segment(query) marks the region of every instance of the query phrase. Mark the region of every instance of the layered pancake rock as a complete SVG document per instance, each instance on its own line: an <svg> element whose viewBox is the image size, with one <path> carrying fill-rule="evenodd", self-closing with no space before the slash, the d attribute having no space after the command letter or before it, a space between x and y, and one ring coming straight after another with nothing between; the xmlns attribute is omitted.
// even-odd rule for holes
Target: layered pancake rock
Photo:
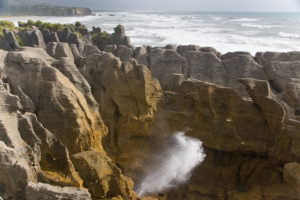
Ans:
<svg viewBox="0 0 300 200"><path fill-rule="evenodd" d="M222 55L212 48L195 46L137 47L122 42L128 42L122 28L118 26L114 34L98 40L90 40L88 31L80 40L69 28L61 32L45 31L34 27L20 33L6 30L0 47L7 50L0 50L0 195L5 199L78 199L82 200L91 199L144 199L134 192L135 187L157 167L156 157L176 131L183 131L188 136L202 141L205 160L190 173L190 179L184 184L151 194L152 199L209 199L269 200L281 199L292 200L300 198L300 61L300 52L280 53L259 53L254 57L245 52L229 53ZM21 47L16 39L19 34L28 39L25 47ZM96 30L91 34L101 34L101 30ZM54 40L45 37L49 34Z"/></svg>

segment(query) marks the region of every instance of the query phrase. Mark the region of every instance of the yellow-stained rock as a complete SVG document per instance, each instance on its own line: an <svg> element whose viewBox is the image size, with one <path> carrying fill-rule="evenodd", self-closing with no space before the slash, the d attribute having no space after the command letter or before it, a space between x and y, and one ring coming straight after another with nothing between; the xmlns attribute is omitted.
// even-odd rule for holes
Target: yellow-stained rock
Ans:
<svg viewBox="0 0 300 200"><path fill-rule="evenodd" d="M132 190L133 186L133 182L130 178L123 175L120 169L116 167L113 163L110 158L103 154L92 150L88 151L79 153L72 156L72 160L74 164L76 169L84 181L84 186L88 188L92 196L92 198L99 199L111 198L116 199L133 200L137 198L136 194Z"/></svg>

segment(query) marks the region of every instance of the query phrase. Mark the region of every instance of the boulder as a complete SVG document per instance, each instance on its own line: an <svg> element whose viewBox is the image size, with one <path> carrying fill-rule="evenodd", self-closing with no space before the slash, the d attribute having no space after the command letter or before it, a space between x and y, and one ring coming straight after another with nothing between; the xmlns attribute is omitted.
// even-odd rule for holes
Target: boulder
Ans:
<svg viewBox="0 0 300 200"><path fill-rule="evenodd" d="M299 199L300 197L300 164L298 163L288 163L284 165L283 177L284 181L297 190L297 194L295 194L295 198L297 196Z"/></svg>
<svg viewBox="0 0 300 200"><path fill-rule="evenodd" d="M60 42L56 43L57 42L49 42L47 45L47 53L54 58L57 59L64 57L67 57L73 60L74 60L73 54L71 49L68 43L64 43Z"/></svg>
<svg viewBox="0 0 300 200"><path fill-rule="evenodd" d="M72 83L69 79L64 76L61 72L51 65L56 60L52 59L44 51L45 57L42 57L42 53L37 53L36 49L25 48L23 51L17 52L9 52L6 68L6 76L9 77L14 86L19 86L22 90L34 103L38 108L36 112L39 119L47 129L51 131L55 136L63 142L71 153L75 153L93 147L101 151L102 150L101 139L106 133L106 129L97 110L94 109L94 105L90 105L86 98L84 96Z"/></svg>
<svg viewBox="0 0 300 200"><path fill-rule="evenodd" d="M116 49L114 54L118 57L123 61L127 61L131 59L133 57L134 53L134 49L128 47L124 45L118 45Z"/></svg>
<svg viewBox="0 0 300 200"><path fill-rule="evenodd" d="M208 52L192 51L188 51L186 52L182 52L182 55L186 58L187 62L187 66L184 70L184 72L188 78L197 79L203 81L211 82L225 86L229 85L228 84L228 77L223 64L220 58L219 58L213 53Z"/></svg>
<svg viewBox="0 0 300 200"><path fill-rule="evenodd" d="M82 54L85 58L86 57L96 54L101 54L101 52L96 46L85 44L83 50Z"/></svg>
<svg viewBox="0 0 300 200"><path fill-rule="evenodd" d="M201 47L196 45L179 45L176 50L178 50L176 51L180 54L182 54L189 51L196 51L200 50Z"/></svg>
<svg viewBox="0 0 300 200"><path fill-rule="evenodd" d="M286 112L284 108L281 104L280 102L272 92L269 83L266 81L253 79L247 78L249 79L239 79L238 81L244 85L245 86L248 93L253 100L255 104L259 106L269 126L270 130L275 132L276 134L280 133L282 128L285 126L286 120Z"/></svg>
<svg viewBox="0 0 300 200"><path fill-rule="evenodd" d="M175 51L166 49L158 48L151 48L149 52L149 67L152 73L153 77L157 78L159 81L161 85L164 90L171 90L175 88L173 82L174 78L174 74L180 74L184 73L184 69L186 69L186 59L179 54Z"/></svg>
<svg viewBox="0 0 300 200"><path fill-rule="evenodd" d="M242 96L247 97L247 92L246 92L241 84L238 84L238 79L241 78L252 78L260 80L268 80L267 76L265 75L263 66L257 63L251 55L247 52L236 52L234 53L228 53L222 56L222 61L224 68L226 72L226 78L228 82L226 86L233 88Z"/></svg>
<svg viewBox="0 0 300 200"><path fill-rule="evenodd" d="M134 57L139 63L144 65L149 66L148 56L147 52L147 48L145 47L137 47L135 50Z"/></svg>
<svg viewBox="0 0 300 200"><path fill-rule="evenodd" d="M84 186L88 188L93 198L99 199L104 198L110 197L111 198L120 196L124 199L131 199L133 200L137 198L136 194L132 191L133 183L130 178L123 176L120 169L116 167L113 163L108 157L101 153L94 151L86 151L73 155L72 159L77 170L80 174L84 181Z"/></svg>
<svg viewBox="0 0 300 200"><path fill-rule="evenodd" d="M51 199L60 200L91 200L91 196L89 192L85 190L73 187L64 187L54 186L47 184L38 182L40 183L29 182L26 188L26 200L47 200Z"/></svg>
<svg viewBox="0 0 300 200"><path fill-rule="evenodd" d="M15 50L20 48L20 45L17 40L16 37L15 33L7 30L5 29L3 30L4 36L5 37L1 40L0 41L0 48L4 50L11 51Z"/></svg>
<svg viewBox="0 0 300 200"><path fill-rule="evenodd" d="M31 28L19 31L18 34L18 35L22 41L24 46L35 47L46 48L46 43L45 43L43 35L41 31L35 27L33 27Z"/></svg>

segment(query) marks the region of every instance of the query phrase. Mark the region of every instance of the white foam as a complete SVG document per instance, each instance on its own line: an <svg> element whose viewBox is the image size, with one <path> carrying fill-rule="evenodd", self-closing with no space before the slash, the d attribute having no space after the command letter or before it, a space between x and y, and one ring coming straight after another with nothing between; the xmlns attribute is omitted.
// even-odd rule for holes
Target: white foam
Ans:
<svg viewBox="0 0 300 200"><path fill-rule="evenodd" d="M181 184L186 182L190 177L192 170L204 160L205 156L202 147L202 143L197 139L185 136L183 132L177 132L171 139L170 143L168 143L163 152L160 153L160 159L158 160L157 167L151 171L143 180L138 186L136 191L139 197L149 194L157 193L177 186Z"/></svg>
<svg viewBox="0 0 300 200"><path fill-rule="evenodd" d="M131 42L136 46L148 45L155 46L164 46L168 44L186 45L191 44L202 46L210 46L215 48L222 53L226 53L229 51L247 51L254 55L257 51L291 51L300 50L300 43L299 36L300 28L299 19L295 18L287 18L282 19L275 15L266 17L264 15L251 17L241 14L225 14L223 15L210 13L208 14L196 14L194 13L188 14L153 13L149 12L97 12L95 16L79 17L16 17L4 18L14 21L16 25L18 21L25 21L30 19L56 23L72 23L79 21L85 24L91 29L92 26L100 26L102 30L112 33L114 27L122 23L126 29L126 34L131 37Z"/></svg>
<svg viewBox="0 0 300 200"><path fill-rule="evenodd" d="M300 38L300 34L290 33L279 32L278 35L279 36L285 38L297 39Z"/></svg>
<svg viewBox="0 0 300 200"><path fill-rule="evenodd" d="M233 19L229 21L238 22L251 22L260 21L260 19L254 18L240 18L236 19Z"/></svg>
<svg viewBox="0 0 300 200"><path fill-rule="evenodd" d="M274 25L269 25L255 24L246 23L242 23L241 26L246 27L251 27L261 29L267 29L279 27L280 26Z"/></svg>

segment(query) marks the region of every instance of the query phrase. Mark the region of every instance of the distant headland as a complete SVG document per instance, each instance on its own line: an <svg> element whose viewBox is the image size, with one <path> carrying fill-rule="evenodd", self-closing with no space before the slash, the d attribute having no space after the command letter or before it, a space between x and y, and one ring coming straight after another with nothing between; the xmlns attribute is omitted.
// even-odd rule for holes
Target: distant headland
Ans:
<svg viewBox="0 0 300 200"><path fill-rule="evenodd" d="M18 16L22 15L41 16L82 16L91 15L92 13L91 9L87 8L77 7L65 7L52 5L44 4L37 3L26 0L0 0L0 16L14 16L18 15Z"/></svg>

